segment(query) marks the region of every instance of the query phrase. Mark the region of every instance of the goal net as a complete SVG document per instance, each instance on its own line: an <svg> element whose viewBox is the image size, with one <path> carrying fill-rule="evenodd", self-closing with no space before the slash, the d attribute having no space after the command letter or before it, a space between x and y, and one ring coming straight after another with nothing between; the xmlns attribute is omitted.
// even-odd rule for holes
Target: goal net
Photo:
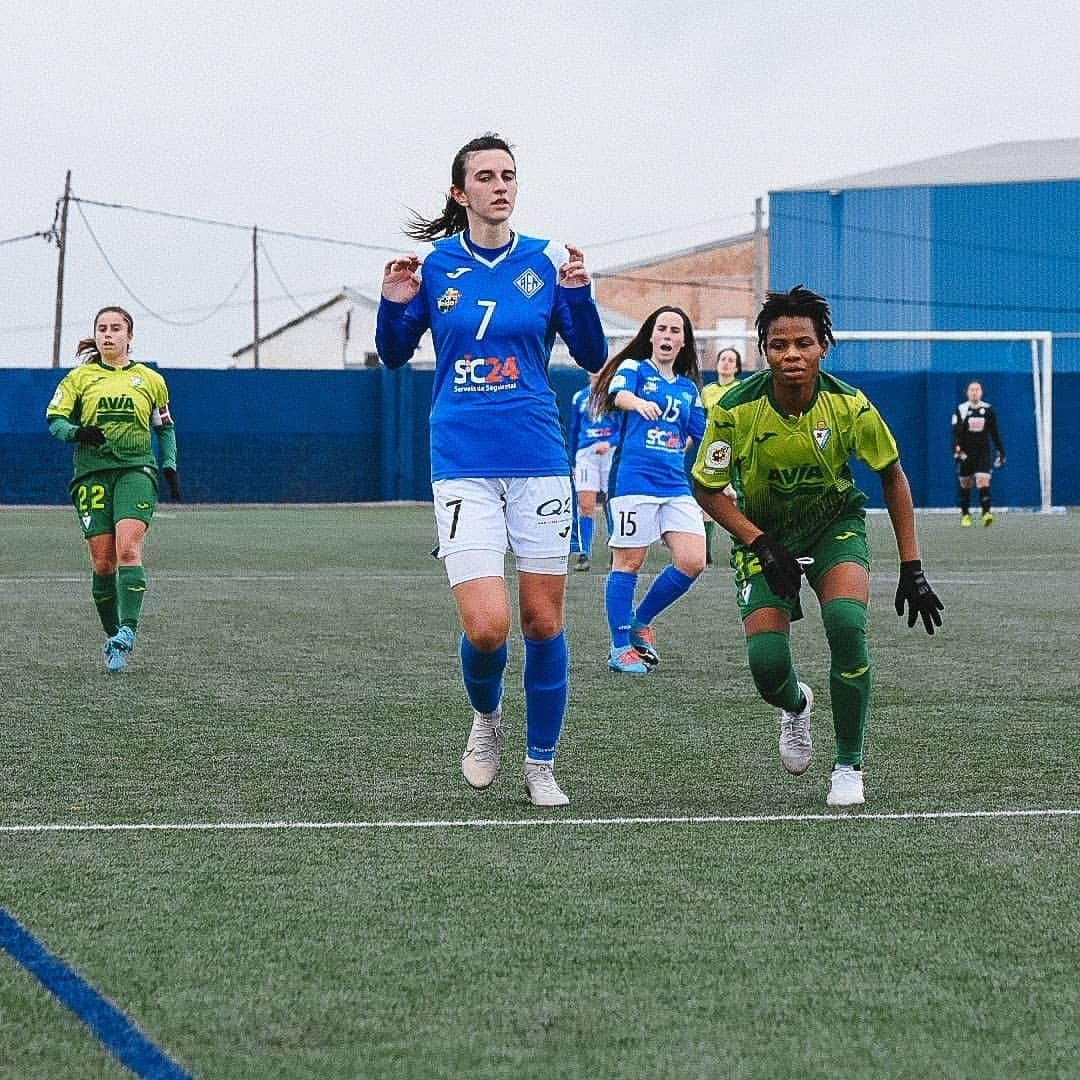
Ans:
<svg viewBox="0 0 1080 1080"><path fill-rule="evenodd" d="M824 369L859 386L882 412L897 438L918 506L954 507L956 485L951 453L951 418L972 380L982 382L985 400L994 406L1007 454L1006 468L994 476L995 505L1054 512L1052 480L1053 334L1048 331L1019 331L837 330L837 345L825 362ZM762 367L754 330L694 330L702 373L713 372L718 349L731 345L740 350L745 374ZM612 354L631 340L625 331L607 334Z"/></svg>

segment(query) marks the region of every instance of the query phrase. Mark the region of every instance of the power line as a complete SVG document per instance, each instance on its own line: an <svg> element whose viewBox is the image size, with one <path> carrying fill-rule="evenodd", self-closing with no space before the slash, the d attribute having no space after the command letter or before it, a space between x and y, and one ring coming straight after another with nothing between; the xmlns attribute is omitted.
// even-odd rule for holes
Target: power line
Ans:
<svg viewBox="0 0 1080 1080"><path fill-rule="evenodd" d="M596 249L634 241L653 238L728 221L748 218L752 219L754 215L748 212L745 212L707 219L682 226L675 226L660 230L604 241L595 242L583 245L591 251Z"/></svg>
<svg viewBox="0 0 1080 1080"><path fill-rule="evenodd" d="M320 297L325 298L339 290L339 286L327 286L320 289L308 290L286 295L273 295L259 298L263 306L286 302L296 304L296 297ZM0 325L0 337L13 334L41 332L53 329L53 323L43 324ZM189 312L204 312L208 305L192 305L180 308L172 309L164 313L170 315L179 315ZM226 308L251 308L251 299L233 300L222 306ZM82 317L75 319L65 319L62 324L66 329L83 325Z"/></svg>
<svg viewBox="0 0 1080 1080"><path fill-rule="evenodd" d="M673 286L678 286L720 291L749 293L753 291L750 285L742 285L730 284L708 281L642 277L630 274L593 272L591 276L596 280L633 282Z"/></svg>
<svg viewBox="0 0 1080 1080"><path fill-rule="evenodd" d="M105 208L122 210L187 222L246 231L250 232L254 226L252 225L133 206L127 204L102 202L73 196L71 201ZM292 231L270 229L258 226L259 232L268 235L332 244L366 250L395 254L400 253L400 246L392 247Z"/></svg>
<svg viewBox="0 0 1080 1080"><path fill-rule="evenodd" d="M250 264L245 261L244 270L222 302L218 304L205 316L194 320L175 320L155 311L133 291L120 274L104 250L82 208L80 199L72 199L98 251L118 282L131 298L147 312L150 316L170 325L187 327L201 324L210 320L231 300L251 270Z"/></svg>
<svg viewBox="0 0 1080 1080"><path fill-rule="evenodd" d="M50 240L54 237L53 229L48 231L39 231L9 238L0 241L0 246L40 237Z"/></svg>

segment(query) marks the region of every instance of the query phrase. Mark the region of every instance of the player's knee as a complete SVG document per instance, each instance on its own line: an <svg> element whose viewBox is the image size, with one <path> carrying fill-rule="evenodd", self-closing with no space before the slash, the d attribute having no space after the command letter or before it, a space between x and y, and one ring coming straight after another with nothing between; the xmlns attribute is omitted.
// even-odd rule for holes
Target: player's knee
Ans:
<svg viewBox="0 0 1080 1080"><path fill-rule="evenodd" d="M822 618L829 646L833 669L840 673L863 673L869 665L869 657L866 631L867 607L860 601L850 598L839 598L827 602L822 608Z"/></svg>
<svg viewBox="0 0 1080 1080"><path fill-rule="evenodd" d="M767 699L774 695L780 690L790 677L792 665L790 640L787 634L775 631L766 631L747 638L747 652L749 665L754 682L759 692Z"/></svg>
<svg viewBox="0 0 1080 1080"><path fill-rule="evenodd" d="M673 560L673 564L678 570L689 578L696 579L704 571L706 564L705 552L701 552L700 556L696 555L690 557L684 556L677 560Z"/></svg>

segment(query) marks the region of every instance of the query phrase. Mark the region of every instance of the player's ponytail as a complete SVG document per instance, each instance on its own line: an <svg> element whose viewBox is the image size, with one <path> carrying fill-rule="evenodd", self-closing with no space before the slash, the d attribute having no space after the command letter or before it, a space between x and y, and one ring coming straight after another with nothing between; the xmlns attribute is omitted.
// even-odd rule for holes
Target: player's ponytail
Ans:
<svg viewBox="0 0 1080 1080"><path fill-rule="evenodd" d="M428 242L465 231L468 221L465 207L456 201L451 193L447 196L443 212L435 218L427 219L414 210L410 210L411 218L403 228L404 235L419 241ZM486 150L501 150L513 157L511 145L496 133L488 132L461 147L455 156L452 165L451 186L459 190L464 190L466 164L470 154Z"/></svg>

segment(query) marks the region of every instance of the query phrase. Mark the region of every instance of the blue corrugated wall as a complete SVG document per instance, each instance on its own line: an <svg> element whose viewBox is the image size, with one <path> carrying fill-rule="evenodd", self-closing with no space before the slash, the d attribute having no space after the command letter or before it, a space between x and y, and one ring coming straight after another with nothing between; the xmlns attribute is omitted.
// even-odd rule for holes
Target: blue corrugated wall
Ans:
<svg viewBox="0 0 1080 1080"><path fill-rule="evenodd" d="M320 502L430 499L427 419L433 373L406 368L399 371L311 372L178 370L166 373L177 423L181 475L186 499L195 502ZM955 492L949 425L952 410L963 397L969 374L955 371L850 371L838 361L854 343L846 343L834 352L837 374L867 391L895 433L918 506L952 506ZM49 369L0 369L0 504L56 504L65 501L72 451L48 435L43 412L62 373ZM1008 453L1008 466L994 477L995 501L998 505L1039 505L1031 376L1022 372L1001 372L986 380L986 395L999 411ZM1055 381L1054 499L1058 504L1080 505L1080 458L1073 453L1067 420L1071 402L1080 394L1080 372L1060 374ZM571 395L586 382L583 372L556 370L551 374L566 422ZM876 506L881 506L879 482L857 466L860 484Z"/></svg>

